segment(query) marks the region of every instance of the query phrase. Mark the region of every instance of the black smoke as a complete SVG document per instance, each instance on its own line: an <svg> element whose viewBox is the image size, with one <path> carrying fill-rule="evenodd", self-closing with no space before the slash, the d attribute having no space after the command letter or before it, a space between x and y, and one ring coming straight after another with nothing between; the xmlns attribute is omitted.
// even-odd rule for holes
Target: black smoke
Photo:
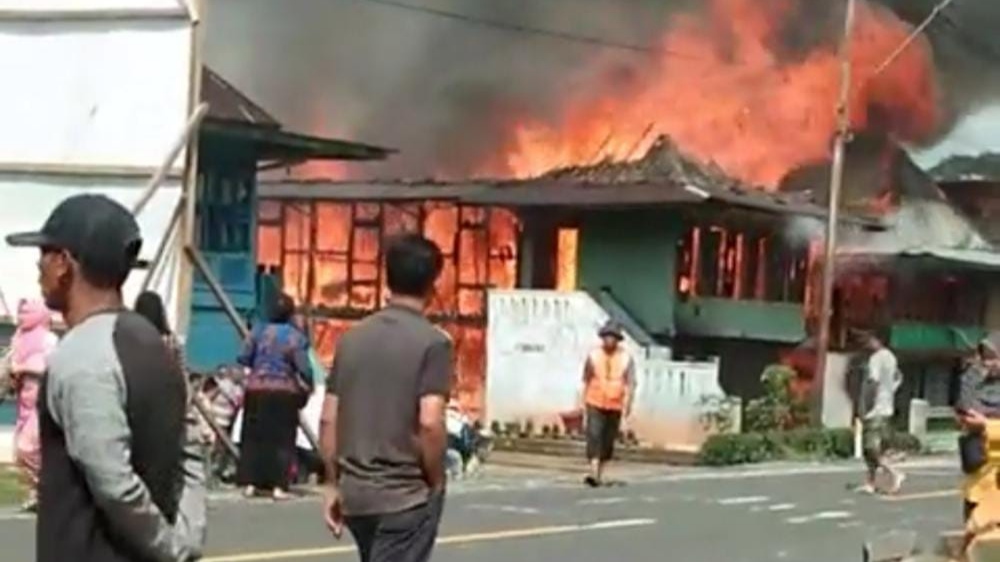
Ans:
<svg viewBox="0 0 1000 562"><path fill-rule="evenodd" d="M400 148L401 153L385 164L355 173L414 177L469 174L485 162L502 157L496 149L509 140L511 120L528 117L546 120L559 115L559 104L568 94L610 85L626 88L654 62L650 54L471 24L360 0L208 0L206 19L206 61L290 128ZM709 3L702 0L400 0L409 4L467 14L474 18L592 37L624 46L654 47L678 11L697 10ZM996 90L988 79L1000 63L1000 39L994 38L998 8L970 8L998 4L979 0L957 0L943 21L930 29L953 116L989 100ZM818 44L834 42L840 32L842 7L832 1L802 0L774 49L791 58ZM906 19L917 22L934 4L929 0L882 0ZM598 57L604 64L591 64Z"/></svg>

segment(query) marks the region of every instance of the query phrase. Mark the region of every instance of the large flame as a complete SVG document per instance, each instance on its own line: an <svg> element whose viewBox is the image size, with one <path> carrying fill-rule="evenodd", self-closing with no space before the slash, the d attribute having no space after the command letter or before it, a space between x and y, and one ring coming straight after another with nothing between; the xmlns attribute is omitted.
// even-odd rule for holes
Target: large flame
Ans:
<svg viewBox="0 0 1000 562"><path fill-rule="evenodd" d="M564 101L562 114L552 120L526 119L513 123L504 169L486 172L529 177L558 166L586 164L601 158L628 159L639 157L658 134L669 134L687 154L706 162L713 161L730 174L747 182L773 188L790 169L828 157L836 125L835 107L841 82L836 38L822 42L807 52L790 54L781 39L789 12L812 0L711 0L708 9L675 17L662 42L662 50L651 70L625 85L609 84L595 92L574 92ZM919 39L882 73L875 76L875 69L904 41L912 29L882 7L860 2L850 50L853 78L850 99L852 127L857 130L880 126L904 140L917 141L933 136L940 120L937 86L929 43Z"/></svg>

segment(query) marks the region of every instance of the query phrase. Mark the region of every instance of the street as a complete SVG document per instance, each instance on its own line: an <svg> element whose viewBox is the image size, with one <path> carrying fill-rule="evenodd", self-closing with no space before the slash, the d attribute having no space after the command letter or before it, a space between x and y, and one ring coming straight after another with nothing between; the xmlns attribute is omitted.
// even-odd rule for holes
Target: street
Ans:
<svg viewBox="0 0 1000 562"><path fill-rule="evenodd" d="M456 483L451 487L435 561L475 560L486 562L572 560L576 562L605 562L620 559L632 562L675 560L768 562L785 559L836 562L860 560L864 539L896 529L918 531L924 547L930 547L940 531L956 528L961 513L956 492L958 473L950 459L923 459L907 463L909 477L902 495L891 499L860 496L846 489L859 480L858 465L776 465L723 470L699 468L621 467L618 473L628 484L599 490L584 489L570 472L492 467L481 479ZM276 562L356 559L349 537L335 542L322 526L317 498L308 497L277 505L267 501L247 502L231 492L213 498L207 562ZM10 514L0 518L0 541L4 546L4 562L27 562L33 559L33 518Z"/></svg>

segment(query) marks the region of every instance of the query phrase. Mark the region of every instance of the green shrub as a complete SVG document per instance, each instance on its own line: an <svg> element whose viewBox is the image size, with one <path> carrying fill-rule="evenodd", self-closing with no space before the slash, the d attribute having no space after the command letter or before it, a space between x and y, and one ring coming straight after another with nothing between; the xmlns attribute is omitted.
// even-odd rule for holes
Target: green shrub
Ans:
<svg viewBox="0 0 1000 562"><path fill-rule="evenodd" d="M793 429L809 423L809 411L807 403L796 398L791 391L791 383L797 374L792 368L776 363L765 368L760 378L764 391L761 397L751 400L747 403L744 415L745 427L746 431L762 432Z"/></svg>
<svg viewBox="0 0 1000 562"><path fill-rule="evenodd" d="M723 434L710 436L703 445L700 452L699 463L710 466L721 466L756 463L774 459L778 452L766 435L758 433L748 433L744 434Z"/></svg>
<svg viewBox="0 0 1000 562"><path fill-rule="evenodd" d="M804 457L819 459L845 459L852 458L854 451L854 438L853 431L849 429L798 428L794 430L722 435L715 435L708 438L702 446L699 457L700 464L711 466L725 466ZM886 445L893 450L910 453L917 453L922 449L918 438L904 432L893 432L889 437Z"/></svg>
<svg viewBox="0 0 1000 562"><path fill-rule="evenodd" d="M852 458L854 453L854 432L850 429L831 429L826 431L828 443L827 446L827 456L831 458L842 459Z"/></svg>

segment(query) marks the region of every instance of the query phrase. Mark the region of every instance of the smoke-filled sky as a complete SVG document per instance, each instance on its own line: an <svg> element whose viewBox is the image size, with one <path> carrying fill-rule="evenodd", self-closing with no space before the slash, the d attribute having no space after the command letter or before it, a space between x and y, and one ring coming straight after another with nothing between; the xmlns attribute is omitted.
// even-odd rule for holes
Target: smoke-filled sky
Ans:
<svg viewBox="0 0 1000 562"><path fill-rule="evenodd" d="M379 175L425 176L433 173L433 163L444 163L453 170L464 162L480 161L500 140L498 122L522 115L550 115L566 94L593 85L596 73L616 66L624 74L609 82L629 83L630 73L641 72L650 59L642 54L477 26L360 0L208 0L206 19L206 61L291 128L401 148L389 166L372 170ZM994 92L1000 92L1000 71L990 79L992 69L1000 69L1000 41L992 31L1000 27L1000 2L957 1L931 30L949 108L955 115L981 109L982 118L963 120L956 133L934 150L922 152L923 162L930 163L951 151L967 153L1000 148L1000 111L988 109ZM409 3L490 19L589 36L627 45L652 45L669 24L671 12L705 4L697 0L402 0ZM881 0L909 20L919 21L938 0ZM804 30L826 27L809 20L830 11L809 9L817 14L800 14ZM596 56L620 65L588 65ZM803 32L803 41L816 40L813 32Z"/></svg>

